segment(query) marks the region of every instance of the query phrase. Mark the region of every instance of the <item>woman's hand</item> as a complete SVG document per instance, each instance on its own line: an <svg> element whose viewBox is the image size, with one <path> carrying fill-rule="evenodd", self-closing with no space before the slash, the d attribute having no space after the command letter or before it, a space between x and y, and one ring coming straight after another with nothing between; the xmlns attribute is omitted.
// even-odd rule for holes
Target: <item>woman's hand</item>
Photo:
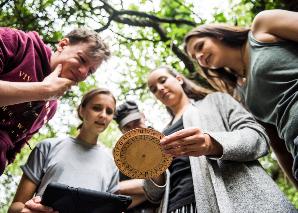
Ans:
<svg viewBox="0 0 298 213"><path fill-rule="evenodd" d="M160 140L160 144L165 153L175 156L200 156L204 155L221 156L223 153L223 149L221 145L210 137L208 134L204 134L199 128L187 128L189 129L184 129L176 132L168 136L166 136Z"/></svg>
<svg viewBox="0 0 298 213"><path fill-rule="evenodd" d="M58 211L54 211L52 208L45 206L40 203L41 202L41 198L38 196L36 196L26 202L24 207L21 212L22 213L58 213Z"/></svg>

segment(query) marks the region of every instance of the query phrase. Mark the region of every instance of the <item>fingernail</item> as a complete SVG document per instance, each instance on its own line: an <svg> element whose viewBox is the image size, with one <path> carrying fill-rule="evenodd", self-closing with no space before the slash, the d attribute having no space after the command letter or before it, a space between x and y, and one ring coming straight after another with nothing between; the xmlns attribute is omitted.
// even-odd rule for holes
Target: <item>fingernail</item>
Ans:
<svg viewBox="0 0 298 213"><path fill-rule="evenodd" d="M164 143L165 142L167 138L165 137L161 139L160 142L160 143Z"/></svg>

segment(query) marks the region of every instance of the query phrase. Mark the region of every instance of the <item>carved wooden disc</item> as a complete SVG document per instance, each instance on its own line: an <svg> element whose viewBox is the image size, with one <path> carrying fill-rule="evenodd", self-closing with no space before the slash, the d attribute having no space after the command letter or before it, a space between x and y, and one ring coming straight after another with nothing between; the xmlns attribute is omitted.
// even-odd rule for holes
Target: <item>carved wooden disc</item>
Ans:
<svg viewBox="0 0 298 213"><path fill-rule="evenodd" d="M164 154L159 144L160 143L160 139L164 137L161 133L153 129L147 128L138 128L130 131L124 134L117 142L113 150L114 159L117 166L122 173L131 178L138 178L145 179L158 176L164 172L170 165L172 161L172 156Z"/></svg>

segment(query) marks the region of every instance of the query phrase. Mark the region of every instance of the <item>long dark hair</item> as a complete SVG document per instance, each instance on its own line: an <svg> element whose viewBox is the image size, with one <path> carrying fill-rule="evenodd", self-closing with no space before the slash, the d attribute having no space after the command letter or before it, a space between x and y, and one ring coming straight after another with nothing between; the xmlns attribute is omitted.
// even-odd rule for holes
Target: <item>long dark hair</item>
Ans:
<svg viewBox="0 0 298 213"><path fill-rule="evenodd" d="M237 47L242 47L246 43L250 29L243 28L234 26L230 26L225 24L208 24L204 25L201 25L193 29L185 36L184 41L184 49L187 54L187 45L191 38L196 37L209 37L217 39L224 43L225 45L236 48ZM237 96L236 87L237 89L237 78L238 76L234 74L233 70L230 70L226 68L213 69L209 69L202 67L203 73L198 72L202 76L207 79L207 80L215 89L219 91L228 93L234 97Z"/></svg>
<svg viewBox="0 0 298 213"><path fill-rule="evenodd" d="M184 92L188 98L193 99L196 101L199 100L203 99L205 96L213 92L212 90L205 88L199 85L198 85L185 77L174 69L168 66L161 66L157 68L156 68L150 71L153 72L159 70L164 70L174 77L176 78L178 75L181 76L183 82L182 85L181 85ZM172 111L171 111L169 107L166 107L167 110L172 117L174 117L174 115Z"/></svg>
<svg viewBox="0 0 298 213"><path fill-rule="evenodd" d="M77 109L78 117L81 119L79 120L83 120L83 119L80 115L79 110L80 112L80 108L84 108L92 99L94 97L99 94L103 94L108 95L113 98L116 107L116 100L113 94L108 89L102 88L95 88L97 89L93 89L85 94L82 99L80 104ZM82 122L77 128L77 129L81 129L81 128L83 124Z"/></svg>

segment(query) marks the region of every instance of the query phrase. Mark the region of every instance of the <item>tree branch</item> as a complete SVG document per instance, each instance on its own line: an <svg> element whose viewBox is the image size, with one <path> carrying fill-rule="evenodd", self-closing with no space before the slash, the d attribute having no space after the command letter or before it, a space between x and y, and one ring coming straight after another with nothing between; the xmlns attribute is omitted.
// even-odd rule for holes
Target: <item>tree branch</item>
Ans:
<svg viewBox="0 0 298 213"><path fill-rule="evenodd" d="M196 26L196 23L193 22L188 20L182 19L177 19L171 18L173 19L167 18L160 18L154 15L143 12L138 11L126 10L122 10L117 12L119 15L131 15L139 17L146 18L150 19L150 20L162 23L167 23L179 25L183 24L192 26Z"/></svg>
<svg viewBox="0 0 298 213"><path fill-rule="evenodd" d="M166 43L168 41L172 39L168 36L167 37L167 32L160 26L163 23L178 24L177 25L183 24L191 26L195 26L196 24L190 21L181 19L176 19L160 18L156 16L142 12L136 11L127 10L123 10L119 11L115 9L104 0L102 0L103 5L103 9L112 16L113 21L124 24L132 26L144 27L148 27L152 28L157 32L160 37L160 40ZM174 53L185 65L185 66L189 71L191 73L195 72L195 68L193 63L185 53L181 50L180 50L178 46L174 44L168 44L168 47L171 48ZM127 17L127 15L131 16L133 17Z"/></svg>
<svg viewBox="0 0 298 213"><path fill-rule="evenodd" d="M157 43L161 41L159 40L153 40L146 38L130 38L123 35L119 33L112 31L112 32L121 37L125 39L126 40L132 41L133 42L144 41L148 41L153 43Z"/></svg>
<svg viewBox="0 0 298 213"><path fill-rule="evenodd" d="M5 0L4 2L0 3L0 8L1 8L11 0Z"/></svg>

